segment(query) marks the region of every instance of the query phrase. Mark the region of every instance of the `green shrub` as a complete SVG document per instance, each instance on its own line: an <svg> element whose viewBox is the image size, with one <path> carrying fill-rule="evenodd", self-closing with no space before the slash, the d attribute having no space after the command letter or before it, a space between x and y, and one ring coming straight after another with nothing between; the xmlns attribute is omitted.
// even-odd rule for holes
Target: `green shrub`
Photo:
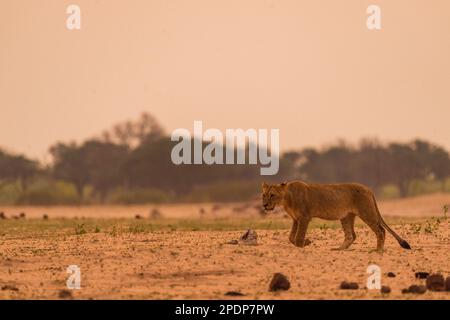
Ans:
<svg viewBox="0 0 450 320"><path fill-rule="evenodd" d="M386 185L381 188L380 187L379 196L382 199L393 199L398 198L400 197L400 193L398 187L394 185Z"/></svg>
<svg viewBox="0 0 450 320"><path fill-rule="evenodd" d="M450 192L450 178L449 178L445 179L445 180L443 184L443 191L446 192Z"/></svg>
<svg viewBox="0 0 450 320"><path fill-rule="evenodd" d="M15 204L24 205L72 205L79 204L80 200L77 194L75 187L69 183L61 181L51 181L41 180L31 185L26 191L21 193L17 199Z"/></svg>
<svg viewBox="0 0 450 320"><path fill-rule="evenodd" d="M443 181L433 180L413 180L410 184L408 190L408 196L414 196L439 192L443 192L444 190L444 185Z"/></svg>
<svg viewBox="0 0 450 320"><path fill-rule="evenodd" d="M0 184L0 204L7 205L11 205L16 203L20 195L21 191L20 184L17 182L10 182L8 183L4 183Z"/></svg>

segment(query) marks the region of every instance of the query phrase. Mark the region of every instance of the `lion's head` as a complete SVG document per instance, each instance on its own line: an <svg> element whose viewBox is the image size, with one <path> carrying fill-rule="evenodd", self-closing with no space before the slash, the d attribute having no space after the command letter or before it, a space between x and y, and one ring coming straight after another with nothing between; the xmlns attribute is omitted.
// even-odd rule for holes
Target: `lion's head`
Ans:
<svg viewBox="0 0 450 320"><path fill-rule="evenodd" d="M277 205L281 205L283 201L286 187L286 183L277 184L273 185L270 185L264 182L262 185L262 193L263 207L266 211L270 211L274 210Z"/></svg>

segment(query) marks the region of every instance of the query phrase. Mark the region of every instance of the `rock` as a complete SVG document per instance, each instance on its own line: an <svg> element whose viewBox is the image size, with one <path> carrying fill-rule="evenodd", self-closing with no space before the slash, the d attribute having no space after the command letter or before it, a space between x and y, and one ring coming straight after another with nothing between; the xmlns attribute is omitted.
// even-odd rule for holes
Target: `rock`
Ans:
<svg viewBox="0 0 450 320"><path fill-rule="evenodd" d="M25 219L26 218L26 214L23 212L22 211L19 215L19 218Z"/></svg>
<svg viewBox="0 0 450 320"><path fill-rule="evenodd" d="M269 291L274 292L274 291L285 290L289 290L290 288L290 283L286 276L280 273L275 273L269 285Z"/></svg>
<svg viewBox="0 0 450 320"><path fill-rule="evenodd" d="M403 293L423 294L427 291L426 287L422 285L412 285L407 289L403 289L402 292Z"/></svg>
<svg viewBox="0 0 450 320"><path fill-rule="evenodd" d="M429 273L427 272L416 272L415 275L416 278L419 279L426 279L429 275Z"/></svg>
<svg viewBox="0 0 450 320"><path fill-rule="evenodd" d="M11 291L18 291L20 290L16 287L12 285L5 285L1 287L1 290L4 291L8 290Z"/></svg>
<svg viewBox="0 0 450 320"><path fill-rule="evenodd" d="M446 288L444 277L440 274L431 274L433 275L429 275L426 279L426 286L428 290L433 291L445 291L445 286Z"/></svg>
<svg viewBox="0 0 450 320"><path fill-rule="evenodd" d="M340 289L347 290L355 290L359 288L359 285L357 283L353 282L351 282L343 281L340 286Z"/></svg>
<svg viewBox="0 0 450 320"><path fill-rule="evenodd" d="M250 229L248 229L244 234L243 233L239 239L239 243L247 245L256 245L257 243L257 234L254 230Z"/></svg>
<svg viewBox="0 0 450 320"><path fill-rule="evenodd" d="M229 291L225 293L225 296L243 296L245 295L240 292L234 291Z"/></svg>
<svg viewBox="0 0 450 320"><path fill-rule="evenodd" d="M58 296L61 299L73 299L73 296L71 291L64 289L62 290L60 290Z"/></svg>
<svg viewBox="0 0 450 320"><path fill-rule="evenodd" d="M228 244L233 245L237 245L239 243L238 240L232 239L234 240L231 240L225 243Z"/></svg>
<svg viewBox="0 0 450 320"><path fill-rule="evenodd" d="M388 286L382 286L380 290L381 293L385 294L389 294L391 292L391 288Z"/></svg>
<svg viewBox="0 0 450 320"><path fill-rule="evenodd" d="M138 214L136 214L135 217L135 219L142 219L142 216Z"/></svg>
<svg viewBox="0 0 450 320"><path fill-rule="evenodd" d="M0 212L0 220L7 219L4 213L5 212Z"/></svg>
<svg viewBox="0 0 450 320"><path fill-rule="evenodd" d="M388 272L387 275L387 277L393 277L391 278L396 277L396 274L393 272Z"/></svg>
<svg viewBox="0 0 450 320"><path fill-rule="evenodd" d="M47 214L44 214L43 217L44 220L48 220L48 218L49 218Z"/></svg>
<svg viewBox="0 0 450 320"><path fill-rule="evenodd" d="M447 277L445 282L446 290L447 291L449 291L450 293L450 276L448 277Z"/></svg>

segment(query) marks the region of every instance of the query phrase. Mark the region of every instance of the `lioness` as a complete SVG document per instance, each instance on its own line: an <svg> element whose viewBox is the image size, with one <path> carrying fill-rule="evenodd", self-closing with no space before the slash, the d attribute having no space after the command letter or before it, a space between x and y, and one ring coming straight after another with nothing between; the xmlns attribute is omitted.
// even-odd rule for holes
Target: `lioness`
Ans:
<svg viewBox="0 0 450 320"><path fill-rule="evenodd" d="M385 227L396 239L402 248L411 249L410 245L393 231L383 220L378 209L374 195L368 187L355 183L331 184L309 184L299 181L294 181L274 185L262 184L262 190L263 206L266 211L271 211L278 205L282 206L292 219L293 223L289 237L290 242L299 247L309 244L309 240L305 239L308 225L311 219L315 217L330 220L340 220L344 231L345 237L344 241L338 250L346 249L355 241L354 222L356 216L362 219L370 227L377 237L377 250L382 251L384 247L385 235Z"/></svg>

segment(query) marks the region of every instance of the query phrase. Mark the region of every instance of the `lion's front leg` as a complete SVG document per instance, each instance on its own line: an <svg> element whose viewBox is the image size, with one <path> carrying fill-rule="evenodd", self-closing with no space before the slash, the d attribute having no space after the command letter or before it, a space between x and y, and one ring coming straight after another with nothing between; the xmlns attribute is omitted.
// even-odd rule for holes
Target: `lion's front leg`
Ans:
<svg viewBox="0 0 450 320"><path fill-rule="evenodd" d="M308 226L308 225L311 219L303 217L298 222L298 224L294 242L294 245L298 247L303 247L311 243L310 242L310 241L305 238Z"/></svg>
<svg viewBox="0 0 450 320"><path fill-rule="evenodd" d="M293 244L295 245L295 238L298 226L298 221L294 220L293 221L293 222L290 233L289 237L289 241Z"/></svg>

